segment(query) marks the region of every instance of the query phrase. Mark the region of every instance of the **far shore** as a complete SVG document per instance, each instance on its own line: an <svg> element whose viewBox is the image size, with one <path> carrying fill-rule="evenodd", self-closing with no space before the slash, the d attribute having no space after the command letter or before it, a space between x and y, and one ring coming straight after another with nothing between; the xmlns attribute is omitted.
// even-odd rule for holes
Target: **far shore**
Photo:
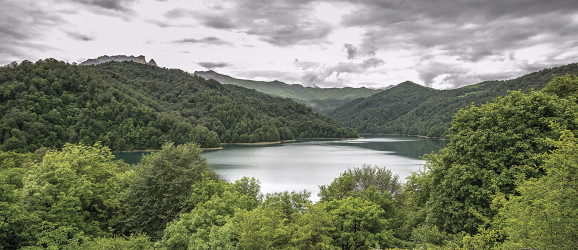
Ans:
<svg viewBox="0 0 578 250"><path fill-rule="evenodd" d="M279 144L289 142L294 142L297 140L283 140L281 141L268 142L264 142L246 143L221 143L221 145L268 145Z"/></svg>
<svg viewBox="0 0 578 250"><path fill-rule="evenodd" d="M336 140L340 139L338 140L345 139L366 139L363 137L358 137L356 138L298 138L301 139L307 139L322 140Z"/></svg>
<svg viewBox="0 0 578 250"><path fill-rule="evenodd" d="M266 142L244 143L221 143L221 145L249 145L247 146L256 145L254 146L263 145L271 145L291 142L295 142L298 140L280 140L282 141ZM157 152L161 150L127 150L125 151L112 151L112 153L148 153ZM359 137L355 138L299 138L297 139L316 140L325 140L358 139L366 139L363 137ZM203 151L205 151L220 150L224 148L221 146L222 147L203 148L199 148Z"/></svg>

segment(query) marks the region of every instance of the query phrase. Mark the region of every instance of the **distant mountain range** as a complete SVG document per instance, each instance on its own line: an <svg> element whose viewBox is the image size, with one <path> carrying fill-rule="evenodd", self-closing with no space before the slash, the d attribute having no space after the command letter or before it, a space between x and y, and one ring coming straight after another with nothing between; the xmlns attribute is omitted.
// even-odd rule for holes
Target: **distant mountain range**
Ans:
<svg viewBox="0 0 578 250"><path fill-rule="evenodd" d="M82 65L96 65L112 61L122 62L123 61L129 61L138 63L142 64L146 64L154 66L157 66L156 62L152 58L147 64L147 62L144 55L136 56L131 56L121 55L109 56L105 55L99 57L95 59L89 59L79 64Z"/></svg>
<svg viewBox="0 0 578 250"><path fill-rule="evenodd" d="M287 84L279 81L273 81L269 82L238 79L233 77L217 73L211 70L209 71L200 71L194 72L195 75L200 76L206 79L213 79L223 84L230 84L256 90L263 93L278 97L289 98L311 107L315 111L322 113L327 113L340 106L361 97L367 97L382 90L378 90L365 88L353 88L349 87L343 88L318 88Z"/></svg>
<svg viewBox="0 0 578 250"><path fill-rule="evenodd" d="M368 97L357 99L333 110L329 115L343 125L357 129L360 133L372 133L415 135L438 137L446 136L453 116L458 110L472 104L479 106L499 96L507 95L508 91L519 90L526 92L532 90L540 90L552 79L553 75L578 74L578 63L538 71L512 80L498 81L487 81L457 89L443 90L438 90L422 86L412 82L406 82Z"/></svg>

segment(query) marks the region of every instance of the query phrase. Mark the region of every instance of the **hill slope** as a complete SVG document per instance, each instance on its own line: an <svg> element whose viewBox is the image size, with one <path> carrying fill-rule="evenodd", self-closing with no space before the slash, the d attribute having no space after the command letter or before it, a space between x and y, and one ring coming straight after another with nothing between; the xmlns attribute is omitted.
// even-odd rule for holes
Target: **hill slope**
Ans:
<svg viewBox="0 0 578 250"><path fill-rule="evenodd" d="M213 79L221 83L235 85L259 91L273 96L289 98L311 107L316 111L322 113L326 113L348 102L363 97L367 97L380 91L366 88L353 88L349 87L343 88L322 88L304 87L300 85L294 85L288 84L278 81L267 82L238 79L212 71L198 72L193 73L206 79Z"/></svg>
<svg viewBox="0 0 578 250"><path fill-rule="evenodd" d="M456 89L446 90L437 90L421 86L414 83L406 82L368 97L359 99L337 108L333 111L329 115L340 122L340 124L354 128L363 133L377 133L415 135L442 137L446 135L454 114L460 109L473 104L478 106L492 100L496 97L506 95L508 91L517 90L528 91L532 89L540 90L551 80L553 75L578 74L578 63L538 71L512 80L500 81L488 81Z"/></svg>
<svg viewBox="0 0 578 250"><path fill-rule="evenodd" d="M0 150L32 151L40 147L60 147L66 142L90 144L100 141L114 150L159 149L164 142L172 141L178 144L193 141L205 147L219 146L220 142L266 142L292 139L296 137L356 137L357 133L350 129L339 127L333 120L313 112L310 108L289 99L277 98L252 90L236 86L220 84L216 81L203 79L177 69L167 69L131 62L112 62L91 66L77 66L50 59L33 63L26 61L19 64L13 63L0 68Z"/></svg>

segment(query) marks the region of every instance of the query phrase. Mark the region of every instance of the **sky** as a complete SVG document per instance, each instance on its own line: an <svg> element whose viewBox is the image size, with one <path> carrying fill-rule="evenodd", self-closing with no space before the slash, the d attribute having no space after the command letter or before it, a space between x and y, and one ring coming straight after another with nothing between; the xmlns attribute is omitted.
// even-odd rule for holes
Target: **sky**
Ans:
<svg viewBox="0 0 578 250"><path fill-rule="evenodd" d="M75 63L105 55L144 55L147 60L154 59L159 66L180 69L189 72L211 70L238 78L269 81L277 80L292 84L322 87L357 87L382 88L409 80L425 86L441 89L455 88L488 80L510 79L543 69L578 62L578 0L321 0L236 0L232 1L204 0L0 0L0 66L25 60L34 61L49 58Z"/></svg>

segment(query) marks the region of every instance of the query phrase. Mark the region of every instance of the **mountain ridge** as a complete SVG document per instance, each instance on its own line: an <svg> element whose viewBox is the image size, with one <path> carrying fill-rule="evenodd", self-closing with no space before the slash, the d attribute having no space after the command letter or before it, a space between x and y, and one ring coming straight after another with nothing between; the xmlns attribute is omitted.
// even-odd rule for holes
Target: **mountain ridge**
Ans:
<svg viewBox="0 0 578 250"><path fill-rule="evenodd" d="M456 89L438 90L410 82L406 82L368 97L358 99L337 108L328 114L342 125L357 129L361 133L415 135L435 137L445 137L451 124L452 117L460 109L473 104L479 106L499 96L504 96L510 91L520 90L525 92L542 89L555 75L578 74L578 63L575 63L537 71L509 80L486 81Z"/></svg>
<svg viewBox="0 0 578 250"><path fill-rule="evenodd" d="M365 88L353 88L349 87L339 88L321 88L307 87L296 84L289 84L276 80L266 82L240 79L218 73L212 70L207 71L197 71L193 74L208 79L213 79L223 84L230 84L252 89L274 96L293 99L298 102L303 103L311 107L316 111L322 113L326 113L343 104L361 97L365 97L376 93L382 91Z"/></svg>

